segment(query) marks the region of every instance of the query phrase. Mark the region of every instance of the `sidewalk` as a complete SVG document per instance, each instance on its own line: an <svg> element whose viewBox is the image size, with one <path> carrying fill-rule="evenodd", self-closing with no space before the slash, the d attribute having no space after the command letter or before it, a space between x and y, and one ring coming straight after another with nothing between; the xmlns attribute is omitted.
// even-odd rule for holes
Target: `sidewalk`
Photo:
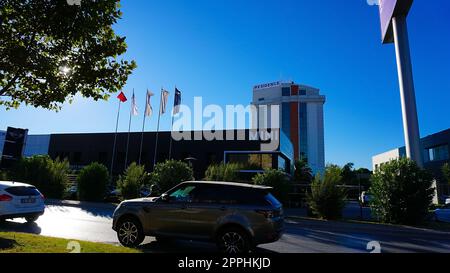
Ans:
<svg viewBox="0 0 450 273"><path fill-rule="evenodd" d="M65 200L50 199L46 199L45 202L46 205L60 206L79 207L85 207L103 209L109 209L114 210L117 206L117 204L110 203L90 202L81 201Z"/></svg>

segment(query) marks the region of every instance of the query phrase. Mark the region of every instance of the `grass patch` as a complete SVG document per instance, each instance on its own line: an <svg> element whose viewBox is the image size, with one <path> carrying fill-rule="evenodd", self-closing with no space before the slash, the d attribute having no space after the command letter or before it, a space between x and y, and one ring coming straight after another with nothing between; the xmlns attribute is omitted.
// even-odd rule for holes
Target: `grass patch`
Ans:
<svg viewBox="0 0 450 273"><path fill-rule="evenodd" d="M71 241L79 243L80 249L80 253L142 253L141 251L124 247L106 244L89 242L83 241L54 238L30 234L11 232L0 232L0 253L69 253L73 251L74 248L68 247Z"/></svg>

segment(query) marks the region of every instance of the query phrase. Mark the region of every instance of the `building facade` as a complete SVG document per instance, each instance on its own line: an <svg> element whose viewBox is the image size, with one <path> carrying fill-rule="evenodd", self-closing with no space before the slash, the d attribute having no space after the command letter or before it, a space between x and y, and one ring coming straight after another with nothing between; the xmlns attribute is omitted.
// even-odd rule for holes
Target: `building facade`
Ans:
<svg viewBox="0 0 450 273"><path fill-rule="evenodd" d="M423 159L425 168L439 174L440 170L445 163L450 163L450 129L448 129L426 137L421 139L422 151ZM372 159L373 170L377 170L379 167L388 162L402 157L406 157L406 151L405 147L400 147L387 152L386 152L373 156Z"/></svg>
<svg viewBox="0 0 450 273"><path fill-rule="evenodd" d="M322 173L325 168L324 122L324 105L326 101L325 96L321 95L319 89L304 85L295 84L294 82L280 82L271 83L258 85L253 88L253 100L252 104L258 107L258 125L263 124L271 128L270 121L261 120L262 117L271 117L270 106L274 105L279 106L280 113L279 118L279 125L282 131L291 140L294 150L294 158L306 160L314 173ZM261 108L261 106L267 106L267 108Z"/></svg>
<svg viewBox="0 0 450 273"><path fill-rule="evenodd" d="M288 153L292 150L292 144L288 141L281 140L278 150L268 152L261 149L261 145L264 141L252 137L249 130L222 131L224 135L232 133L236 135L245 135L245 139L225 140L194 140L193 137L189 140L173 141L171 159L180 160L193 159L192 163L196 179L202 179L206 170L210 164L225 162L242 163L254 167L246 171L259 172L267 168L282 169L287 173L291 172L293 154ZM57 134L51 135L48 154L53 158L68 158L72 169L79 169L93 162L99 162L110 168L112 161L112 150L114 139L114 133L94 133L90 134ZM128 162L125 162L128 133L118 133L113 170L113 174L122 174L126 167L133 162L139 162L140 145L142 133L130 133L130 143L128 153ZM155 154L156 132L145 132L143 139L143 146L141 158L141 164L145 165L148 172L153 169ZM158 148L156 152L156 162L163 162L169 158L169 152L171 132L158 132ZM197 132L191 131L192 136Z"/></svg>

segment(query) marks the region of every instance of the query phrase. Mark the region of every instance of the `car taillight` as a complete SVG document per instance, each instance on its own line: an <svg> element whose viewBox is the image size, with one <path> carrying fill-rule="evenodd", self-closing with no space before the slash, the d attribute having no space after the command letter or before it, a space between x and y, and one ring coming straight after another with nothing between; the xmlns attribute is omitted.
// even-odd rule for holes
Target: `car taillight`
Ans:
<svg viewBox="0 0 450 273"><path fill-rule="evenodd" d="M13 199L12 196L5 194L1 195L0 196L0 202L8 202L12 200Z"/></svg>
<svg viewBox="0 0 450 273"><path fill-rule="evenodd" d="M268 219L276 217L275 216L275 215L274 211L270 210L257 210L256 212L263 215L264 217Z"/></svg>

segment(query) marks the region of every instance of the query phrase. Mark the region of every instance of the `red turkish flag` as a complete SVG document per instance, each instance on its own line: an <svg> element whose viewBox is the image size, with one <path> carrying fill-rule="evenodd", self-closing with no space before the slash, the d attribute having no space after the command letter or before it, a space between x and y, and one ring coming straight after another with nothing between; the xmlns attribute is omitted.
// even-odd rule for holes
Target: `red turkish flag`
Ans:
<svg viewBox="0 0 450 273"><path fill-rule="evenodd" d="M122 102L126 102L127 100L127 99L124 93L122 92L116 97Z"/></svg>

